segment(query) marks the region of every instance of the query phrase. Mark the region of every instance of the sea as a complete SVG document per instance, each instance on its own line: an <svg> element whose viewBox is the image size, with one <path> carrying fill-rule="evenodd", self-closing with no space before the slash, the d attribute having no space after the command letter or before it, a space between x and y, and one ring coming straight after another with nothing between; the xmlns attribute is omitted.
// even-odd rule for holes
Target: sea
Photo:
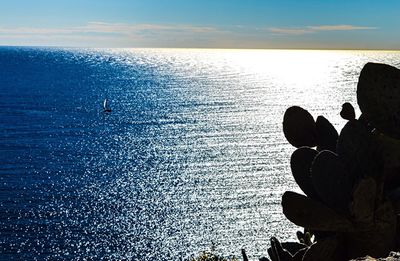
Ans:
<svg viewBox="0 0 400 261"><path fill-rule="evenodd" d="M189 260L205 251L213 251L219 255L240 257L240 250L244 248L252 260L266 255L270 237L275 236L282 241L295 240L298 228L282 215L281 196L287 190L300 191L290 172L290 155L296 149L287 143L282 131L283 114L288 107L298 104L316 117L322 115L329 119L339 132L346 122L338 116L343 102L353 103L359 116L356 97L357 80L363 65L368 62L380 62L400 67L400 52L392 51L258 50L190 49L93 49L2 46L0 50L0 260ZM103 113L103 103L107 98L112 112Z"/></svg>

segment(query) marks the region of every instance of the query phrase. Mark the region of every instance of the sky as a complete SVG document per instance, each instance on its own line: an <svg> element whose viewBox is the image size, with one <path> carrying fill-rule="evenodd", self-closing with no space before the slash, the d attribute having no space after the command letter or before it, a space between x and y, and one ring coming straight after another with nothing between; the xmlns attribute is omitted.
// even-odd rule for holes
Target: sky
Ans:
<svg viewBox="0 0 400 261"><path fill-rule="evenodd" d="M330 49L400 49L400 1L396 0L377 1L359 0L248 0L107 0L0 0L0 45L19 46L119 47L128 48L142 47L177 48L231 48Z"/></svg>

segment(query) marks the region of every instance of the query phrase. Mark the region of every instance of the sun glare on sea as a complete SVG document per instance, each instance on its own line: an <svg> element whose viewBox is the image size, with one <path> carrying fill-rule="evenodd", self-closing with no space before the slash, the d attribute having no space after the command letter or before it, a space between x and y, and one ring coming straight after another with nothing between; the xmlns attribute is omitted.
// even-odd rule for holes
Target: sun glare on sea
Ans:
<svg viewBox="0 0 400 261"><path fill-rule="evenodd" d="M326 69L337 60L337 53L335 52L300 50L245 50L235 52L230 58L231 62L247 71L262 77L268 76L292 85L302 87L315 85L327 78L330 72Z"/></svg>
<svg viewBox="0 0 400 261"><path fill-rule="evenodd" d="M298 50L214 50L204 51L202 55L210 57L201 60L207 60L209 67L220 71L224 70L234 72L236 76L240 77L242 82L247 84L246 89L258 88L257 100L262 101L266 101L270 100L271 94L277 90L284 89L291 91L282 93L277 97L283 103L290 103L293 105L303 105L308 104L312 101L316 101L323 106L323 104L331 104L333 99L337 99L340 106L343 99L336 90L327 86L341 87L335 83L342 79L343 74L346 70L346 63L351 62L347 58L353 54L347 51Z"/></svg>

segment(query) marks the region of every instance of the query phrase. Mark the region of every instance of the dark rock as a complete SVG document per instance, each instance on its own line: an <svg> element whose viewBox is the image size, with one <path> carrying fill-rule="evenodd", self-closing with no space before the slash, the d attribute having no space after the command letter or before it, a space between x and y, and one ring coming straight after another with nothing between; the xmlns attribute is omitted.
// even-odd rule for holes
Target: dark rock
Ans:
<svg viewBox="0 0 400 261"><path fill-rule="evenodd" d="M289 143L298 148L304 146L313 147L317 145L316 134L316 127L315 122L311 114L306 110L298 106L292 106L285 111L283 122L283 131L285 136Z"/></svg>
<svg viewBox="0 0 400 261"><path fill-rule="evenodd" d="M322 151L316 156L312 165L311 172L312 182L316 192L317 192L320 199L328 206L339 212L345 212L348 210L353 184L345 167L336 154L330 151Z"/></svg>
<svg viewBox="0 0 400 261"><path fill-rule="evenodd" d="M390 252L389 256L386 258L377 258L377 259L370 256L362 257L360 257L355 259L349 260L352 261L400 261L400 253L398 252Z"/></svg>
<svg viewBox="0 0 400 261"><path fill-rule="evenodd" d="M317 150L320 151L325 150L329 150L335 152L336 152L336 146L338 137L338 133L334 127L326 118L322 116L318 116L316 122L317 144Z"/></svg>
<svg viewBox="0 0 400 261"><path fill-rule="evenodd" d="M354 120L355 118L355 112L354 107L349 103L347 102L343 104L342 107L340 114L341 117L346 120Z"/></svg>
<svg viewBox="0 0 400 261"><path fill-rule="evenodd" d="M372 257L368 256L364 257L361 257L354 259L349 260L352 261L374 261L383 260L383 259L376 259ZM384 259L384 261L385 260L387 259ZM391 259L390 261L392 261Z"/></svg>
<svg viewBox="0 0 400 261"><path fill-rule="evenodd" d="M301 147L294 151L291 157L290 163L291 167L292 173L296 182L305 194L310 197L315 199L317 198L317 194L312 183L311 176L311 166L314 159L318 153L317 151L308 147Z"/></svg>
<svg viewBox="0 0 400 261"><path fill-rule="evenodd" d="M357 99L360 109L367 120L380 131L388 135L398 139L400 138L400 70L389 65L373 63L367 63L362 70L359 79L357 87Z"/></svg>

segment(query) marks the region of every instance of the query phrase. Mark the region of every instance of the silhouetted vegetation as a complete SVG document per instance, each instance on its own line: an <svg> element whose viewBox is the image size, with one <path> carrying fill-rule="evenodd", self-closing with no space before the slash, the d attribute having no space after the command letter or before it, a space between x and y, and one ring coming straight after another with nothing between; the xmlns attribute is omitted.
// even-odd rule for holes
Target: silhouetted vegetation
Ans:
<svg viewBox="0 0 400 261"><path fill-rule="evenodd" d="M400 70L388 65L367 63L361 72L357 88L357 99L362 115L356 120L353 106L348 103L343 104L340 114L347 122L339 136L331 123L322 116L318 116L316 122L308 111L298 106L289 107L284 115L283 130L288 142L297 148L292 155L290 163L293 177L305 195L289 191L285 192L282 198L283 213L289 220L305 229L305 233L298 232L299 243L281 243L275 238L271 238L271 247L268 251L270 257L273 261L292 260L345 260L368 255L376 257L382 257L399 248L398 215L400 210Z"/></svg>

